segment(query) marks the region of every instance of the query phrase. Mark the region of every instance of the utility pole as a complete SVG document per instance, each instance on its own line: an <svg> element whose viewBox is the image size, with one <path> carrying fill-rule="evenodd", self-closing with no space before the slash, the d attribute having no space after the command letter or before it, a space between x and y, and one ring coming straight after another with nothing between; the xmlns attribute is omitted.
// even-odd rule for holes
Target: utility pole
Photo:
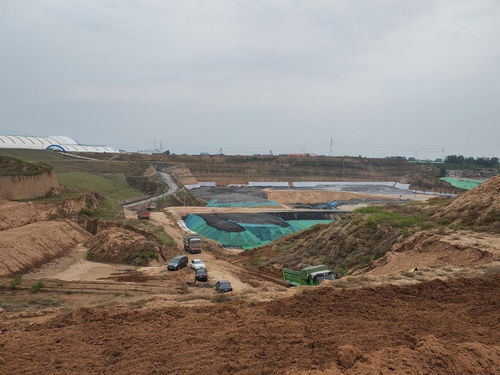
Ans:
<svg viewBox="0 0 500 375"><path fill-rule="evenodd" d="M333 156L333 137L331 137L330 144L330 156Z"/></svg>

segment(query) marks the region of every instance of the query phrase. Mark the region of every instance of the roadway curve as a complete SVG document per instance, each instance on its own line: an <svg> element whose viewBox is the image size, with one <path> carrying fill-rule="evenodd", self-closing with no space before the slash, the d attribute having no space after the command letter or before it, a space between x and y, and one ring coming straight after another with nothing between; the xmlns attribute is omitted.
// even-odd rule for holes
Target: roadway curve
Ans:
<svg viewBox="0 0 500 375"><path fill-rule="evenodd" d="M156 201L167 196L174 194L180 189L180 187L167 172L158 172L158 175L166 186L166 190L164 190L161 194L128 204L123 205L123 210L129 210L141 205Z"/></svg>

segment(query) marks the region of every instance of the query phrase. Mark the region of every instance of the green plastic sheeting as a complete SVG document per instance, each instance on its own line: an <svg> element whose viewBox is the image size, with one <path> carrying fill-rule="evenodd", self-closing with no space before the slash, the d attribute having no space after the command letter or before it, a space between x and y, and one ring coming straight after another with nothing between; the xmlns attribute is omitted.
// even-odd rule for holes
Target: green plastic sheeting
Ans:
<svg viewBox="0 0 500 375"><path fill-rule="evenodd" d="M188 228L196 232L202 236L209 238L216 241L226 247L230 247L241 248L247 250L268 244L282 237L310 227L317 224L327 224L332 222L332 220L293 220L285 221L290 225L287 227L269 224L259 224L237 223L245 229L243 232L228 232L222 231L208 225L203 218L197 215L189 214L184 220Z"/></svg>
<svg viewBox="0 0 500 375"><path fill-rule="evenodd" d="M207 203L207 207L258 207L269 206L280 207L279 203L270 200L266 201L256 202L220 202L214 199L213 200L209 200Z"/></svg>
<svg viewBox="0 0 500 375"><path fill-rule="evenodd" d="M447 182L453 186L460 189L469 190L474 188L485 181L487 180L462 179L460 179L448 177L441 178L441 180L443 180Z"/></svg>

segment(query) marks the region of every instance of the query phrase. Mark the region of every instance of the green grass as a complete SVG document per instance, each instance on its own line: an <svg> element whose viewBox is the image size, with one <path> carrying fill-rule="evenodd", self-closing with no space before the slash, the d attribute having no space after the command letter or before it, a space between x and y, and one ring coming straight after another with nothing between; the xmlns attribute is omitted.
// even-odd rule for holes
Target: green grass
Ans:
<svg viewBox="0 0 500 375"><path fill-rule="evenodd" d="M49 172L53 170L52 166L42 163L32 163L21 160L17 158L6 156L0 156L0 176L32 176L41 174Z"/></svg>
<svg viewBox="0 0 500 375"><path fill-rule="evenodd" d="M157 237L164 245L173 246L174 244L173 238L168 235L164 230L163 228L159 226L155 226L152 231Z"/></svg>
<svg viewBox="0 0 500 375"><path fill-rule="evenodd" d="M143 196L143 193L129 186L124 175L120 173L108 173L94 174L86 172L63 172L58 174L59 180L62 185L70 191L96 191L105 198L101 205L96 211L97 216L105 220L115 220L122 217L122 211L121 202L132 198Z"/></svg>
<svg viewBox="0 0 500 375"><path fill-rule="evenodd" d="M66 158L63 153L46 150L39 150L17 149L0 149L0 155L5 156L17 158L34 162L46 162L62 160L68 159Z"/></svg>
<svg viewBox="0 0 500 375"><path fill-rule="evenodd" d="M296 242L297 241L292 241L289 243L284 245L277 248L276 250L279 252L285 251L290 249L295 246Z"/></svg>
<svg viewBox="0 0 500 375"><path fill-rule="evenodd" d="M85 172L65 172L57 174L62 185L71 190L81 190L96 191L105 197L113 201L119 202L128 199L142 196L143 193L129 186L124 175L120 173L111 173L93 174Z"/></svg>
<svg viewBox="0 0 500 375"><path fill-rule="evenodd" d="M136 228L152 233L165 245L170 246L174 246L174 241L172 237L167 234L162 226L156 225L150 221L134 219L128 219L125 223Z"/></svg>
<svg viewBox="0 0 500 375"><path fill-rule="evenodd" d="M42 281L39 281L35 283L32 286L32 291L35 293L39 292L42 288L44 288L45 285L44 284Z"/></svg>
<svg viewBox="0 0 500 375"><path fill-rule="evenodd" d="M364 219L366 224L373 227L383 223L400 228L407 228L415 226L419 226L425 228L431 225L426 219L425 215L410 215L386 209L376 206L370 206L356 209L353 213L364 215Z"/></svg>
<svg viewBox="0 0 500 375"><path fill-rule="evenodd" d="M20 285L21 281L21 275L17 275L11 280L10 285L11 289L15 289Z"/></svg>

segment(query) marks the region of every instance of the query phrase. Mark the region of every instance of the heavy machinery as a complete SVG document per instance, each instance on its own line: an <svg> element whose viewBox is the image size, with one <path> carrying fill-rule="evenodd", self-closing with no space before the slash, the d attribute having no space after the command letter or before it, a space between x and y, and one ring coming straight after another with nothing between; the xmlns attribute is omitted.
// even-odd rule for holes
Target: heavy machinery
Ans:
<svg viewBox="0 0 500 375"><path fill-rule="evenodd" d="M320 285L323 280L334 280L335 276L334 272L326 265L317 265L303 268L300 270L294 270L286 268L283 269L282 272L284 280L291 286L304 285L308 285L312 286L316 285Z"/></svg>
<svg viewBox="0 0 500 375"><path fill-rule="evenodd" d="M201 253L202 249L202 242L201 238L197 235L187 235L183 237L184 250L186 251L193 254L197 253Z"/></svg>

